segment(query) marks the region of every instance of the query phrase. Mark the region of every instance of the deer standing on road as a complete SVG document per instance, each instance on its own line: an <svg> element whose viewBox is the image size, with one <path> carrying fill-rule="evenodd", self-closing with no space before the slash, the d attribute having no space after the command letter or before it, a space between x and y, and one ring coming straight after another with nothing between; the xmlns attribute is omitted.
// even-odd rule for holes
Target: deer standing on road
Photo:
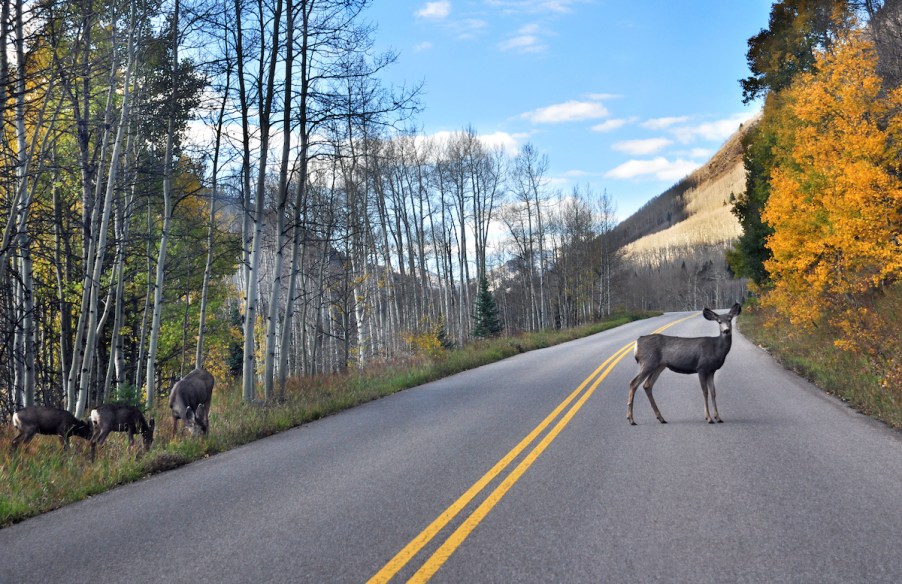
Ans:
<svg viewBox="0 0 902 584"><path fill-rule="evenodd" d="M94 430L91 440L91 460L95 460L96 447L103 444L111 432L128 432L129 448L134 445L134 435L141 432L146 452L152 446L155 422L152 418L148 423L138 407L134 406L113 404L104 404L92 410L90 417Z"/></svg>
<svg viewBox="0 0 902 584"><path fill-rule="evenodd" d="M21 444L26 444L32 440L36 434L59 436L64 449L67 450L69 446L68 440L70 436L76 436L86 439L91 439L92 429L89 423L78 419L68 411L56 408L41 406L31 406L13 414L12 424L20 433L12 439L11 445L13 452Z"/></svg>
<svg viewBox="0 0 902 584"><path fill-rule="evenodd" d="M209 411L214 384L214 380L211 374L205 370L200 368L194 370L173 385L169 399L169 406L172 410L173 424L173 435L176 435L179 418L184 420L186 429L194 436L207 433L209 428Z"/></svg>
<svg viewBox="0 0 902 584"><path fill-rule="evenodd" d="M706 307L703 312L704 318L719 323L720 335L716 337L684 338L655 334L640 337L635 344L635 357L639 367L639 372L629 385L627 420L632 425L636 425L633 416L633 403L636 390L642 383L657 419L662 423L666 423L656 404L652 393L653 385L665 368L684 374L698 373L705 401L705 418L708 423L722 422L717 409L714 373L721 368L731 348L732 338L732 319L741 312L741 305L736 303L727 314L719 315ZM713 420L708 407L708 397L709 389L714 412Z"/></svg>

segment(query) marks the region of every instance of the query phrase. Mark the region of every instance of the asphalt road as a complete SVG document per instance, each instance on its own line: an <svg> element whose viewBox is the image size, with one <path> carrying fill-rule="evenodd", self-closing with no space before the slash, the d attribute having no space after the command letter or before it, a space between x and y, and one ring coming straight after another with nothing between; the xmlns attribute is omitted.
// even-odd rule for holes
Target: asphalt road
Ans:
<svg viewBox="0 0 902 584"><path fill-rule="evenodd" d="M706 424L698 377L665 372L656 384L655 398L668 424L657 423L643 391L636 393L636 427L626 421L626 389L637 368L630 352L614 366L598 367L636 337L691 314L669 314L556 347L530 353L403 392L0 530L0 583L161 582L357 582L430 578L435 582L837 582L902 583L902 435L864 417L776 365L768 355L734 332L733 350L716 378L722 424ZM668 335L716 335L716 325L697 316L669 328Z"/></svg>

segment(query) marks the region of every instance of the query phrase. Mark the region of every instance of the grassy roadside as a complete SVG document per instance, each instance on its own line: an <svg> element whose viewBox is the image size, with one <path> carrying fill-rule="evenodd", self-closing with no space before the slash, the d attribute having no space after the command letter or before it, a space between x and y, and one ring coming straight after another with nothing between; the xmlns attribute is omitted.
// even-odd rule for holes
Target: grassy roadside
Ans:
<svg viewBox="0 0 902 584"><path fill-rule="evenodd" d="M864 357L838 348L834 345L835 335L827 328L814 329L806 332L800 331L781 319L771 318L760 308L752 308L741 313L739 325L741 332L756 344L764 348L785 367L806 378L825 391L838 397L859 411L884 422L893 428L902 429L902 388L882 388L878 378L872 371Z"/></svg>
<svg viewBox="0 0 902 584"><path fill-rule="evenodd" d="M13 457L9 444L16 431L10 427L0 428L0 527L5 526L152 474L165 471L389 394L528 351L558 344L597 333L658 313L616 315L604 321L573 329L526 334L515 337L482 341L429 358L412 358L402 363L386 364L345 375L293 380L286 389L286 400L274 405L255 405L243 403L238 385L218 382L211 410L211 435L204 439L173 438L169 414L164 405L155 412L157 427L154 445L150 452L136 458L137 446L130 453L124 433L113 434L102 449L95 464L89 462L89 445L83 440L72 438L70 451L63 451L57 438L40 435Z"/></svg>

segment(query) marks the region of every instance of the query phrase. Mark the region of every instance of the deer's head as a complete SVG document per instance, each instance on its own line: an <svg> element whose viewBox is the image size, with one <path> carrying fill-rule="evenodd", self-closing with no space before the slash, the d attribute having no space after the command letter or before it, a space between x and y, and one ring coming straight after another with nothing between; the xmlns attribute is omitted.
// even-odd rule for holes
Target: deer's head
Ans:
<svg viewBox="0 0 902 584"><path fill-rule="evenodd" d="M730 335L732 331L732 319L741 312L741 305L736 302L727 314L720 315L708 308L704 308L703 313L704 318L718 323L720 328L720 333L723 335Z"/></svg>
<svg viewBox="0 0 902 584"><path fill-rule="evenodd" d="M199 436L207 433L207 426L206 409L204 405L200 404L197 408L196 412L189 407L186 409L185 422L185 426L186 428L192 436Z"/></svg>

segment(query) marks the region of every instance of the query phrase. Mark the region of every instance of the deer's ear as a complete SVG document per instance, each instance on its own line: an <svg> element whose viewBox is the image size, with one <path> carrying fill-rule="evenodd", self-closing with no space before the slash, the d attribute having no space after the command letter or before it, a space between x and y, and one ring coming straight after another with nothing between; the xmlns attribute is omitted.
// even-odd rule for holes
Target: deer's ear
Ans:
<svg viewBox="0 0 902 584"><path fill-rule="evenodd" d="M717 320L717 314L709 308L705 307L703 311L703 317L708 320Z"/></svg>
<svg viewBox="0 0 902 584"><path fill-rule="evenodd" d="M729 313L731 317L735 317L736 315L740 314L741 310L741 306L739 303L735 303L731 309Z"/></svg>

